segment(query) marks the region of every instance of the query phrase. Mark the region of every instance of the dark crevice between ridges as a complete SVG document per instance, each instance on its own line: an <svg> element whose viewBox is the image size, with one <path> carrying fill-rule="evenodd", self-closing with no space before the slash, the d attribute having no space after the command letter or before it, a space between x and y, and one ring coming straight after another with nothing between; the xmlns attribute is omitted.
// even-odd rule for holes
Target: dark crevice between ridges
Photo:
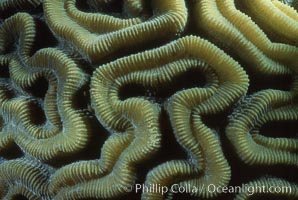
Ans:
<svg viewBox="0 0 298 200"><path fill-rule="evenodd" d="M15 195L12 197L12 200L30 200L30 199L23 195L19 194Z"/></svg>
<svg viewBox="0 0 298 200"><path fill-rule="evenodd" d="M99 3L98 1L98 5L96 8L95 5L89 4L89 2L85 0L76 0L76 1L75 5L78 10L89 13L96 13L100 12L100 13L112 15L121 15L123 6L123 0L115 0L105 3Z"/></svg>
<svg viewBox="0 0 298 200"><path fill-rule="evenodd" d="M24 154L18 145L14 142L12 142L8 147L3 149L3 150L4 151L0 150L0 159L1 157L7 160L11 160L19 158L23 156ZM1 129L0 131L0 138L1 136Z"/></svg>
<svg viewBox="0 0 298 200"><path fill-rule="evenodd" d="M0 12L0 20L4 20L10 17L19 12L24 12L28 13L32 15L38 14L43 12L42 4L36 7L35 8L29 5L26 5L24 2L24 4L21 8L19 7L10 7L10 8Z"/></svg>
<svg viewBox="0 0 298 200"><path fill-rule="evenodd" d="M3 90L4 96L6 96L6 98L10 99L16 96L15 92L14 91L10 86L10 75L8 63L6 64L4 64L0 65L0 90Z"/></svg>
<svg viewBox="0 0 298 200"><path fill-rule="evenodd" d="M80 11L87 12L95 12L95 10L92 10L94 9L90 6L89 5L87 0L76 0L75 3L76 8L80 10Z"/></svg>
<svg viewBox="0 0 298 200"><path fill-rule="evenodd" d="M170 84L165 84L161 86L158 88L152 88L138 84L133 83L124 85L120 88L119 92L119 96L120 100L124 100L129 98L130 97L144 97L147 99L154 101L158 103L162 103L166 101L169 97L178 92L185 89L197 87L203 88L206 84L206 78L201 69L196 68L192 68L186 72L179 75L173 78Z"/></svg>
<svg viewBox="0 0 298 200"><path fill-rule="evenodd" d="M46 122L46 116L43 109L42 104L41 106L40 102L36 101L32 101L29 103L30 111L29 110L30 114L29 113L31 123L33 123L33 124L38 126L40 125L44 125Z"/></svg>
<svg viewBox="0 0 298 200"><path fill-rule="evenodd" d="M4 81L0 79L0 86L1 90L4 90L3 93L5 97L5 98L10 99L14 98L18 96L16 91L8 85L10 83L9 79L6 79L5 81L7 80L7 82L2 82ZM3 84L5 85L2 85Z"/></svg>
<svg viewBox="0 0 298 200"><path fill-rule="evenodd" d="M43 99L44 99L49 87L49 83L47 79L43 77L38 77L34 82L34 83L29 86L23 89L26 91L31 95L36 98Z"/></svg>
<svg viewBox="0 0 298 200"><path fill-rule="evenodd" d="M99 13L112 16L118 18L124 19L128 19L134 17L141 17L146 16L146 18L152 16L153 16L153 12L152 7L150 1L145 1L143 6L143 11L137 14L141 15L139 16L131 16L131 13L127 13L125 9L124 8L124 4L123 0L115 0L105 3L99 3L99 2L94 4L90 2L83 0L77 0L75 4L76 8L81 11L88 13Z"/></svg>
<svg viewBox="0 0 298 200"><path fill-rule="evenodd" d="M246 13L246 9L247 9L245 5L242 3L241 4L241 0L236 0L234 1L235 7L235 8L243 13ZM246 15L250 16L247 14L246 14Z"/></svg>
<svg viewBox="0 0 298 200"><path fill-rule="evenodd" d="M48 90L49 84L47 79L43 77L38 77L34 82L33 84L24 88L24 91L28 92L28 93L34 100L29 102L30 114L29 114L31 122L36 125L44 125L46 122L46 115L45 115L43 102L45 97Z"/></svg>
<svg viewBox="0 0 298 200"><path fill-rule="evenodd" d="M6 65L0 65L0 80L2 78L7 79L11 78L10 77L9 67L8 64Z"/></svg>
<svg viewBox="0 0 298 200"><path fill-rule="evenodd" d="M103 5L98 9L101 11L108 14L117 14L121 15L121 14L123 11L123 4L124 4L123 0L115 0Z"/></svg>
<svg viewBox="0 0 298 200"><path fill-rule="evenodd" d="M90 82L88 81L89 82L85 84L76 91L73 98L72 103L72 107L76 110L86 110L86 109L90 111L91 112L93 112L93 110L90 105L90 92L89 94L90 88Z"/></svg>
<svg viewBox="0 0 298 200"><path fill-rule="evenodd" d="M150 91L146 89L146 87L140 84L125 84L127 85L122 85L119 91L119 94L120 100L124 100L129 98L132 97L150 97L149 92Z"/></svg>
<svg viewBox="0 0 298 200"><path fill-rule="evenodd" d="M73 51L75 50L70 50L71 49L69 48L66 49L68 50L63 52L66 53L68 57L70 57L77 65L83 72L83 73L87 74L91 76L93 74L94 68L95 70L98 66L97 65L93 65L89 62L81 57L80 56L78 53L79 52ZM69 49L70 51L68 51Z"/></svg>
<svg viewBox="0 0 298 200"><path fill-rule="evenodd" d="M38 50L45 48L55 47L58 45L58 41L57 40L52 33L46 23L42 20L38 18L35 18L34 23L35 21L35 25L36 33L32 47L29 56L33 56Z"/></svg>
<svg viewBox="0 0 298 200"><path fill-rule="evenodd" d="M155 17L153 14L154 12L151 2L152 4L152 1L144 1L144 2L143 6L144 4L143 10L140 14L140 17L144 15L144 13L145 11L147 16L148 14L149 19L145 19L147 20L150 20L151 17L151 19Z"/></svg>
<svg viewBox="0 0 298 200"><path fill-rule="evenodd" d="M10 54L16 52L18 49L19 44L18 41L13 40L11 41L6 41L7 43L5 44L5 48L3 54Z"/></svg>
<svg viewBox="0 0 298 200"><path fill-rule="evenodd" d="M271 121L266 123L261 126L259 130L259 134L263 135L267 137L274 138L294 138L298 139L298 121L296 120L288 120L286 121Z"/></svg>
<svg viewBox="0 0 298 200"><path fill-rule="evenodd" d="M219 134L221 129L221 128L225 126L227 123L228 116L232 114L233 110L233 105L232 103L229 107L224 110L219 112L215 114L213 114L201 115L201 119L203 123L204 124L209 128L214 129L218 131Z"/></svg>
<svg viewBox="0 0 298 200"><path fill-rule="evenodd" d="M247 94L252 94L259 91L267 89L272 89L286 91L290 91L292 84L294 80L293 75L287 74L289 75L267 75L253 72L250 70L246 70L247 73L249 77L250 84Z"/></svg>
<svg viewBox="0 0 298 200"><path fill-rule="evenodd" d="M196 1L192 0L190 1L185 1L186 6L188 10L188 16L186 25L184 31L183 30L180 34L179 32L179 37L183 37L191 35L202 36L202 34L201 29L196 26L197 17L196 19L195 15L198 13L195 13L195 5Z"/></svg>
<svg viewBox="0 0 298 200"><path fill-rule="evenodd" d="M273 75L264 73L260 73L257 69L253 69L251 64L243 60L234 50L230 49L226 49L225 52L227 53L242 66L248 76L249 80L249 85L247 93L247 95L253 94L259 91L268 89L272 89L286 91L290 91L292 86L294 82L294 74L283 74Z"/></svg>

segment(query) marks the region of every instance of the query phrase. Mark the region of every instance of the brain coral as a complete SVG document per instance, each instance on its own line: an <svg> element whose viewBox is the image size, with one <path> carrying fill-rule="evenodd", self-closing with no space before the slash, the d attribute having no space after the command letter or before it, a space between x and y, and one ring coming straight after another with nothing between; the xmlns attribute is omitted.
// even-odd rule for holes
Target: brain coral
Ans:
<svg viewBox="0 0 298 200"><path fill-rule="evenodd" d="M169 199L298 199L298 23L298 0L97 0L0 0L0 199L62 199L142 199L146 200Z"/></svg>

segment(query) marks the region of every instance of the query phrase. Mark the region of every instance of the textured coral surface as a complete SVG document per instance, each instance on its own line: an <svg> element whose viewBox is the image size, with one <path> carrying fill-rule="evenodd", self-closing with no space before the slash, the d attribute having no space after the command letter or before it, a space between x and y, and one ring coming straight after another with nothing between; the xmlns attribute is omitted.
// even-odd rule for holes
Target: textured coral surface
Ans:
<svg viewBox="0 0 298 200"><path fill-rule="evenodd" d="M0 0L0 199L55 199L59 200L92 199L142 199L147 200L170 199L298 199L298 0L276 0ZM264 189L248 192L247 187ZM270 190L284 187L288 190ZM163 188L168 188L167 192L163 193Z"/></svg>

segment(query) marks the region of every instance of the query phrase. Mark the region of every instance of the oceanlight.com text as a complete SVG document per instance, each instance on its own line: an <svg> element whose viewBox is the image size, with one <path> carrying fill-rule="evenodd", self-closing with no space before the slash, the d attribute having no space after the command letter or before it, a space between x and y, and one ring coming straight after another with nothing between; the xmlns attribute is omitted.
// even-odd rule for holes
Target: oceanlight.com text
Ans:
<svg viewBox="0 0 298 200"><path fill-rule="evenodd" d="M288 186L276 185L270 186L260 185L262 186L250 185L244 184L240 186L218 186L214 184L205 185L201 185L200 187L192 185L188 184L190 185L185 184L185 185L174 184L170 186L164 186L160 184L147 184L149 185L141 184L136 184L132 186L118 186L126 192L145 193L158 193L163 195L169 192L172 193L201 193L205 192L212 193L247 193L248 195L252 195L256 193L273 193L271 194L278 193L291 193L292 189Z"/></svg>

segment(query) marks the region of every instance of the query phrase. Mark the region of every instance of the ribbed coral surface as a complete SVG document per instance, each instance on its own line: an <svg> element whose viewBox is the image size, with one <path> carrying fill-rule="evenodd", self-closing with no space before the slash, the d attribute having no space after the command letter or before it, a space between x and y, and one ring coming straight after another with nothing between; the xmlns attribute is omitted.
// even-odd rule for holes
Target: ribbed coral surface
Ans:
<svg viewBox="0 0 298 200"><path fill-rule="evenodd" d="M0 199L31 200L121 199L125 200L198 199L228 200L233 199L298 199L298 0L90 0L0 0ZM256 188L253 192L247 188Z"/></svg>

